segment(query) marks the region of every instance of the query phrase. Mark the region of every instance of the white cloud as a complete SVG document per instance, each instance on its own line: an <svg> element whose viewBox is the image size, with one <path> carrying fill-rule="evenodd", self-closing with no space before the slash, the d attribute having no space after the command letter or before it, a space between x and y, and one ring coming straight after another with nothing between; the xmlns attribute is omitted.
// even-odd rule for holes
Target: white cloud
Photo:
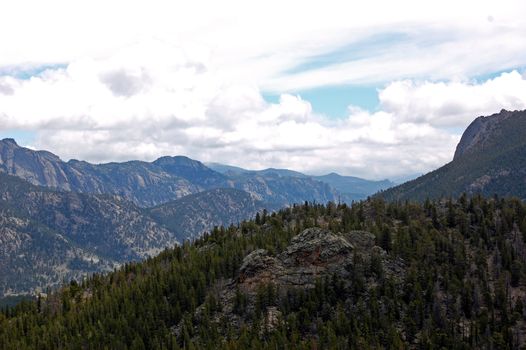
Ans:
<svg viewBox="0 0 526 350"><path fill-rule="evenodd" d="M70 63L86 57L96 58L116 56L123 48L152 38L183 49L180 56L199 56L198 61L213 62L229 81L281 92L331 84L387 81L418 76L445 79L512 68L526 63L526 43L523 39L526 27L521 15L526 12L526 3L521 0L504 0L499 2L484 0L425 2L413 0L393 1L370 1L357 4L335 0L302 3L271 0L259 3L227 0L219 3L211 1L175 2L156 0L146 2L117 0L111 2L96 0L81 4L64 0L36 1L20 0L1 5L5 15L0 22L0 32L10 34L0 36L0 47L6 48L0 56L0 67L62 63ZM292 75L282 73L318 55L337 51L343 47L358 50L360 59L350 60ZM404 40L387 41L376 51L359 45L375 36L398 32ZM163 50L154 46L143 52L134 52L139 59L153 50L158 60L163 61Z"/></svg>
<svg viewBox="0 0 526 350"><path fill-rule="evenodd" d="M426 122L406 120L394 110L371 113L355 108L350 109L350 116L342 120L334 120L314 113L309 102L298 96L283 94L278 103L267 103L256 87L228 83L222 80L213 64L202 62L193 57L182 59L180 51L171 47L165 51L164 60L171 64L161 64L147 55L129 60L122 59L79 60L62 69L50 70L28 80L4 79L13 93L0 95L0 124L3 129L24 129L37 131L37 138L33 146L53 151L65 159L74 158L97 162L118 160L141 159L151 160L162 155L184 154L205 161L218 161L256 168L271 166L285 167L314 172L337 170L345 173L378 178L435 167L447 161L458 138L432 126ZM134 51L143 52L143 48L137 47ZM380 96L389 91L389 86Z"/></svg>
<svg viewBox="0 0 526 350"><path fill-rule="evenodd" d="M397 115L400 120L415 123L428 123L435 126L444 127L458 127L465 128L476 116L492 114L502 109L514 110L526 109L526 80L517 70L508 73L504 73L494 78L481 83L456 81L450 82L415 82L410 80L398 81L391 83L379 93L379 97L382 109Z"/></svg>

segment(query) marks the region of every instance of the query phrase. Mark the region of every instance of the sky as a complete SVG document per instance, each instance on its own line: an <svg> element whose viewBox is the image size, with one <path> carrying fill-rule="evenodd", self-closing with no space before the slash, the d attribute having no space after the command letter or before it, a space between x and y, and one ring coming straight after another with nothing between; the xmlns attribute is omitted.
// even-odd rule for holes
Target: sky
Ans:
<svg viewBox="0 0 526 350"><path fill-rule="evenodd" d="M64 160L79 159L97 163L137 159L150 161L164 155L184 155L206 162L218 162L252 169L287 168L314 174L334 172L374 179L393 178L428 172L450 161L463 131L477 116L490 115L501 110L526 110L526 1L331 1L161 1L17 1L0 4L0 137L14 137L21 146L52 151Z"/></svg>

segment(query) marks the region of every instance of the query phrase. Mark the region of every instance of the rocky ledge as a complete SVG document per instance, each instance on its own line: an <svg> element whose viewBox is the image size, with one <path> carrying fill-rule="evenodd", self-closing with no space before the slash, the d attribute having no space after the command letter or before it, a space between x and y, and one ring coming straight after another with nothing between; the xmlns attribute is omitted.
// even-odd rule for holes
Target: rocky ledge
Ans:
<svg viewBox="0 0 526 350"><path fill-rule="evenodd" d="M263 249L254 250L245 257L236 277L230 280L222 281L221 285L213 288L216 292L212 297L219 306L211 315L209 305L201 305L193 316L195 322L201 322L203 317L211 318L218 328L251 326L255 313L264 312L267 326L277 324L279 317L279 299L284 297L292 290L301 290L305 291L315 288L320 281L337 278L342 284L342 290L352 290L352 274L359 270L364 273L368 286L376 286L375 280L388 276L400 280L403 276L403 262L399 260L390 260L383 249L375 245L375 235L364 231L353 231L345 233L337 233L321 228L309 228L294 237L283 251L275 255ZM258 304L262 291L270 289L275 294L276 302L265 305L265 310L256 310L262 306ZM183 327L182 323L173 328L176 334L180 334ZM381 267L375 272L371 271L375 261Z"/></svg>

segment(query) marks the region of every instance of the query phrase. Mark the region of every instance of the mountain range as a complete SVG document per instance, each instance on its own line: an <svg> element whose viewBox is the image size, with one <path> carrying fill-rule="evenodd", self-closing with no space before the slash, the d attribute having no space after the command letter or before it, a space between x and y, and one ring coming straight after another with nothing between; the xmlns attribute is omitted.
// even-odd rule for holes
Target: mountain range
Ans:
<svg viewBox="0 0 526 350"><path fill-rule="evenodd" d="M234 178L240 178L254 176L290 178L294 178L311 179L325 183L332 187L337 193L340 201L349 202L366 199L369 196L377 192L394 186L396 183L386 179L378 181L368 180L352 176L343 176L333 172L326 175L307 175L300 172L287 169L279 169L271 168L260 170L249 170L238 167L217 163L207 163L206 165L212 169L225 175Z"/></svg>
<svg viewBox="0 0 526 350"><path fill-rule="evenodd" d="M2 139L0 143L0 172L19 177L35 185L50 187L62 190L93 194L107 194L118 195L142 207L153 207L189 195L216 188L233 188L242 190L252 194L254 198L276 208L307 200L323 203L340 199L349 201L363 199L379 190L394 185L388 181L372 181L333 174L322 177L308 176L294 171L269 169L261 171L217 171L221 168L207 167L201 162L182 156L162 157L152 162L132 161L118 163L94 164L77 160L63 161L57 156L47 151L36 151L20 146L12 139Z"/></svg>

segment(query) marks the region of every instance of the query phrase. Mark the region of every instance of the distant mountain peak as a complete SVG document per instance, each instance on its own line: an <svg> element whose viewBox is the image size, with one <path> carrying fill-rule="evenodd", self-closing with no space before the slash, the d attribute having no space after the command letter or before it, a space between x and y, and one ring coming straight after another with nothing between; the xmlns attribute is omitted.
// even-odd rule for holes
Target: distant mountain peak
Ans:
<svg viewBox="0 0 526 350"><path fill-rule="evenodd" d="M19 146L15 140L16 139L10 138L5 138L0 141L2 143L9 144L19 147Z"/></svg>
<svg viewBox="0 0 526 350"><path fill-rule="evenodd" d="M333 172L330 173L325 176L330 177L328 176L333 177L340 177L342 176L337 173Z"/></svg>
<svg viewBox="0 0 526 350"><path fill-rule="evenodd" d="M177 156L163 156L154 161L154 163L188 163L186 164L195 163L200 163L199 161L191 159L191 158L185 156L179 155L175 155Z"/></svg>

